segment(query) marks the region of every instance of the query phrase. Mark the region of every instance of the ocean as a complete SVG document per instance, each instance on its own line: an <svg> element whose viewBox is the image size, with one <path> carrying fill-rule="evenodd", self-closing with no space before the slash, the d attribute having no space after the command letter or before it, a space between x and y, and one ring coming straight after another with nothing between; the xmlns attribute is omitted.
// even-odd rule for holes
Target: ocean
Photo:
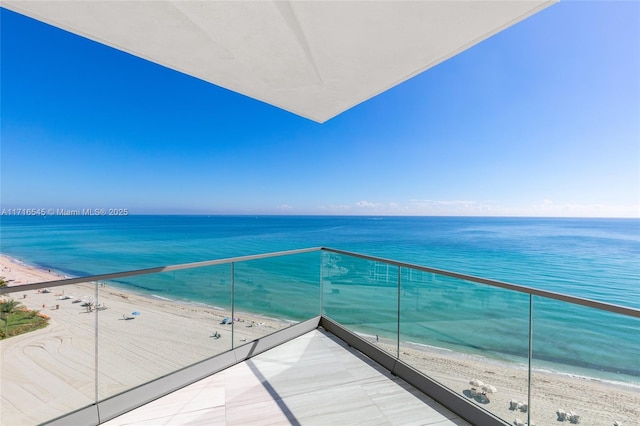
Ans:
<svg viewBox="0 0 640 426"><path fill-rule="evenodd" d="M71 276L81 276L320 246L339 249L506 282L640 309L640 219L512 218L462 217L349 217L323 216L132 216L1 216L0 252L30 264ZM537 324L549 323L547 336L572 335L571 324L587 321L593 325L588 335L573 336L567 352L552 342L541 340L538 346L549 345L549 351L538 350L540 357L550 363L568 363L603 372L623 372L627 381L640 382L639 322L618 317L583 309L558 315L552 304L540 312ZM503 333L497 332L475 333L472 345L465 345L466 335L433 328L428 330L417 323L406 334L413 342L475 353L491 353L498 357L521 356L521 350L508 349L522 346L522 337L516 345ZM117 283L132 290L167 299L206 303L193 281L188 283L139 286L127 280ZM352 298L348 309L356 313L358 304L369 305L371 298ZM594 349L609 346L601 340L605 335L619 348L615 351ZM275 304L270 314L278 317L289 303ZM273 294L287 295L286 290L276 291L278 279L268 281ZM362 324L365 330L386 332L385 327ZM505 305L493 308L507 310L519 302L505 300ZM587 353L578 363L573 353ZM462 312L472 317L473 308L465 307ZM454 299L453 290L448 290L449 302Z"/></svg>

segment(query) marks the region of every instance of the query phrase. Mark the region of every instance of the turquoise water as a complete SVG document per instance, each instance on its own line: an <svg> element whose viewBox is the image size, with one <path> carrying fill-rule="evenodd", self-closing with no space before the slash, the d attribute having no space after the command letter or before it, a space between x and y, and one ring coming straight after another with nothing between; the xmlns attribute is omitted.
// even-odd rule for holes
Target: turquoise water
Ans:
<svg viewBox="0 0 640 426"><path fill-rule="evenodd" d="M180 216L71 217L55 216L42 217L2 216L1 252L33 264L76 276L96 274L318 246L330 247L508 282L631 307L640 308L640 219L556 219L522 218L403 217ZM403 339L414 342L507 359L526 357L528 347L528 297L428 274L414 274L402 278L406 284L402 298ZM635 381L640 377L639 322L582 308L571 308L544 300L535 300L534 322L535 326L534 354L541 368L557 363L608 373L621 373ZM335 275L329 278L331 291L323 296L327 312L346 323L356 324L374 334L394 336L397 270L378 270L375 264L338 256L330 260ZM315 313L319 306L303 302L318 295L320 268L318 252L285 260L267 260L238 266L236 272L236 296L243 296L245 310L268 311L272 316L302 317ZM228 306L230 271L226 266L207 269L205 276L186 272L120 281L118 285L159 297Z"/></svg>

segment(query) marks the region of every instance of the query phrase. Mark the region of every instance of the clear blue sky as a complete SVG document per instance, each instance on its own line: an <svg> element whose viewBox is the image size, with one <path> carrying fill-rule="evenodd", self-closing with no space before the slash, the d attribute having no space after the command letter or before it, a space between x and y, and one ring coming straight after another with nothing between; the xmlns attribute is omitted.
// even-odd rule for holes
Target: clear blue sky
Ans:
<svg viewBox="0 0 640 426"><path fill-rule="evenodd" d="M425 215L568 216L640 217L640 2L566 1L555 5L422 74L320 125L276 108L1 9L1 206L5 208L127 208L131 213Z"/></svg>

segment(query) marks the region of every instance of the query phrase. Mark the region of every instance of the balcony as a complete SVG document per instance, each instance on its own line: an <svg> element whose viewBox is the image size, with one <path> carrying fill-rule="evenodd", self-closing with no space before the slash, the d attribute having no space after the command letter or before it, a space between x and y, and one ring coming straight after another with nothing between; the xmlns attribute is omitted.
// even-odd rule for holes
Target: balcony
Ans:
<svg viewBox="0 0 640 426"><path fill-rule="evenodd" d="M320 329L312 331L254 357L105 423L106 426L124 425L193 424L246 425L269 424L317 425L340 424L433 424L468 425L463 420L399 378L392 375L385 369L332 335Z"/></svg>
<svg viewBox="0 0 640 426"><path fill-rule="evenodd" d="M2 340L1 424L173 424L193 421L197 424L254 424L258 423L323 424L340 422L366 424L581 424L585 425L638 424L640 401L637 385L640 374L640 310L399 262L326 248L310 249L147 269L1 288L0 292L51 317L47 328Z"/></svg>

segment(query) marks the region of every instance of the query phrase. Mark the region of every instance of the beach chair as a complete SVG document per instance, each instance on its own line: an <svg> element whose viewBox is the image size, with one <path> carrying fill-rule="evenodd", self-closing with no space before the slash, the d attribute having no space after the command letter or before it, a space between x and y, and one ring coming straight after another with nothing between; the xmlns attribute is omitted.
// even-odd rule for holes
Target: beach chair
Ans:
<svg viewBox="0 0 640 426"><path fill-rule="evenodd" d="M558 421L563 421L567 420L567 414L563 409L559 408L556 412Z"/></svg>
<svg viewBox="0 0 640 426"><path fill-rule="evenodd" d="M581 417L577 414L571 411L570 411L567 416L571 424L578 424L580 421Z"/></svg>

